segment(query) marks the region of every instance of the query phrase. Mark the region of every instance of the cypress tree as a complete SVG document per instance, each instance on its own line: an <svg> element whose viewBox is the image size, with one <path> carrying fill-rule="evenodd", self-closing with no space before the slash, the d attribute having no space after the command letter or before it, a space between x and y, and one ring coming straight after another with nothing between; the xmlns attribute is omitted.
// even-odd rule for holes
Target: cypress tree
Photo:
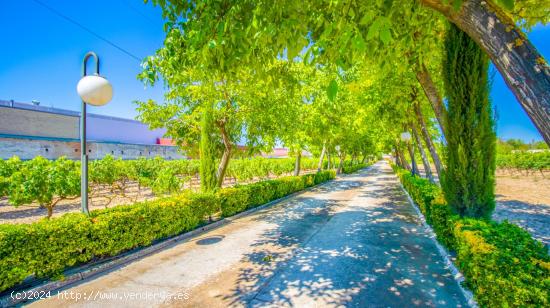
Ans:
<svg viewBox="0 0 550 308"><path fill-rule="evenodd" d="M443 75L448 104L448 112L445 121L447 132L446 169L443 173L442 186L446 199L455 212L462 216L481 218L489 218L495 206L494 188L495 184L495 154L496 138L489 95L488 58L477 44L465 33L451 23L445 42L445 48L446 52Z"/></svg>
<svg viewBox="0 0 550 308"><path fill-rule="evenodd" d="M201 125L200 154L200 177L201 191L206 192L215 190L217 186L216 167L215 154L216 156L215 140L213 136L214 125L213 120L213 104L208 104L202 112Z"/></svg>

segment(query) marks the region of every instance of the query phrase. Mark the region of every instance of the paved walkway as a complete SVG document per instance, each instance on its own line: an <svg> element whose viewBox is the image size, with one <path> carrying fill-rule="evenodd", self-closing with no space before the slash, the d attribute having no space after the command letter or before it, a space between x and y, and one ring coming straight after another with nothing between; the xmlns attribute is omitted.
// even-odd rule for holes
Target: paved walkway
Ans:
<svg viewBox="0 0 550 308"><path fill-rule="evenodd" d="M289 306L306 307L329 306L382 307L438 306L455 307L467 305L458 285L445 265L432 240L422 226L386 162L379 162L370 169L341 178L289 199L277 205L260 211L122 268L66 290L65 298L55 297L33 303L32 306L143 307L157 306L166 307L196 306L207 307L250 306Z"/></svg>

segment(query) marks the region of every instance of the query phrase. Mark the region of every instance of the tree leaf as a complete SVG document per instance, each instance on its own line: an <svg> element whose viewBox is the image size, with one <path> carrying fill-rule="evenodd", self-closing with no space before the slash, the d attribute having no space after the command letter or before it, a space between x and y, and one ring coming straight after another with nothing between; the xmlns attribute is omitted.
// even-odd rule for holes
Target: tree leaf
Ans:
<svg viewBox="0 0 550 308"><path fill-rule="evenodd" d="M370 40L374 38L379 34L382 23L380 18L377 18L369 28L366 40Z"/></svg>
<svg viewBox="0 0 550 308"><path fill-rule="evenodd" d="M332 103L335 99L338 91L338 85L335 79L333 79L329 84L329 85L327 88L327 94L328 98Z"/></svg>
<svg viewBox="0 0 550 308"><path fill-rule="evenodd" d="M360 33L358 33L354 36L353 41L354 46L359 52L363 52L366 50L366 46L364 41Z"/></svg>
<svg viewBox="0 0 550 308"><path fill-rule="evenodd" d="M380 38L385 45L391 42L392 39L390 29L388 28L382 28L380 32Z"/></svg>
<svg viewBox="0 0 550 308"><path fill-rule="evenodd" d="M453 9L456 11L458 11L460 8L463 2L463 0L453 0Z"/></svg>
<svg viewBox="0 0 550 308"><path fill-rule="evenodd" d="M515 1L513 0L498 0L498 4L499 2L503 8L510 11L514 9Z"/></svg>

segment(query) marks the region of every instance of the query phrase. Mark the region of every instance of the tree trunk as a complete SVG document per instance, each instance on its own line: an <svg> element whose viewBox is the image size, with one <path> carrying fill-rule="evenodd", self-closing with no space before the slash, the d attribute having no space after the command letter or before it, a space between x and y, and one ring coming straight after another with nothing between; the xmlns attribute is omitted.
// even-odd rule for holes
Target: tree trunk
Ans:
<svg viewBox="0 0 550 308"><path fill-rule="evenodd" d="M367 156L367 154L366 153L362 154L361 164L362 162L364 164L366 160Z"/></svg>
<svg viewBox="0 0 550 308"><path fill-rule="evenodd" d="M301 160L301 149L299 149L298 153L296 155L294 171L294 176L298 176L300 174Z"/></svg>
<svg viewBox="0 0 550 308"><path fill-rule="evenodd" d="M345 155L342 151L339 156L340 160L339 159L339 163L336 174L341 174L343 170L343 168L345 157Z"/></svg>
<svg viewBox="0 0 550 308"><path fill-rule="evenodd" d="M412 169L411 171L413 175L419 175L416 160L414 155L414 151L413 144L412 140L409 142L407 142L407 147L411 160Z"/></svg>
<svg viewBox="0 0 550 308"><path fill-rule="evenodd" d="M401 160L401 164L402 168L404 168L410 171L411 169L411 167L407 160L405 158L403 153L400 148L397 148L397 151L400 162Z"/></svg>
<svg viewBox="0 0 550 308"><path fill-rule="evenodd" d="M218 187L222 187L225 175L226 170L230 159L231 151L232 145L231 147L231 142L223 124L220 127L220 132L222 136L223 142L225 148L218 169L217 173L218 181Z"/></svg>
<svg viewBox="0 0 550 308"><path fill-rule="evenodd" d="M435 182L431 171L431 167L427 156L426 155L425 151L424 151L421 139L418 134L416 126L413 122L411 125L411 129L419 151L421 155L422 160L426 176L429 180L429 181L433 183Z"/></svg>
<svg viewBox="0 0 550 308"><path fill-rule="evenodd" d="M465 32L487 53L496 67L503 76L505 81L543 137L546 143L550 145L550 67L541 55L531 43L526 36L504 12L490 1L478 0L468 0L463 2L460 10L454 10L451 4L447 4L442 0L420 0L423 4L439 12Z"/></svg>
<svg viewBox="0 0 550 308"><path fill-rule="evenodd" d="M323 164L323 162L326 150L326 146L324 142L323 145L323 146L321 154L319 160L317 172L320 172L322 168Z"/></svg>
<svg viewBox="0 0 550 308"><path fill-rule="evenodd" d="M400 167L403 168L402 164L399 158L397 147L397 144L394 148L394 154L395 164Z"/></svg>
<svg viewBox="0 0 550 308"><path fill-rule="evenodd" d="M444 121L446 117L446 109L444 105L441 97L438 90L433 82L429 72L425 66L426 65L422 65L420 69L416 73L416 77L423 90L426 96L431 104L444 137L446 133Z"/></svg>
<svg viewBox="0 0 550 308"><path fill-rule="evenodd" d="M425 142L427 146L435 166L439 179L441 179L442 171L443 170L440 158L436 150L430 135L426 127L425 121L418 102L415 102L414 109L418 124L420 125L420 129Z"/></svg>
<svg viewBox="0 0 550 308"><path fill-rule="evenodd" d="M330 170L331 168L331 158L330 151L327 151L327 170Z"/></svg>

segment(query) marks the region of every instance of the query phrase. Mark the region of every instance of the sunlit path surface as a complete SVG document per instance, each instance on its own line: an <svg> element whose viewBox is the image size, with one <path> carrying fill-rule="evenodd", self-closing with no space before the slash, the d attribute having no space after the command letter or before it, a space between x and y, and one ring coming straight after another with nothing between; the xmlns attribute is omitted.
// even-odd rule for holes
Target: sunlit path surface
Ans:
<svg viewBox="0 0 550 308"><path fill-rule="evenodd" d="M434 243L422 226L413 208L408 202L387 162L379 162L369 169L326 184L267 209L262 210L159 253L65 291L91 298L76 300L55 297L31 304L46 307L56 306L167 307L195 306L210 307L233 306L290 306L305 307L328 306L386 307L435 306L457 307L467 305L458 285L445 265Z"/></svg>

